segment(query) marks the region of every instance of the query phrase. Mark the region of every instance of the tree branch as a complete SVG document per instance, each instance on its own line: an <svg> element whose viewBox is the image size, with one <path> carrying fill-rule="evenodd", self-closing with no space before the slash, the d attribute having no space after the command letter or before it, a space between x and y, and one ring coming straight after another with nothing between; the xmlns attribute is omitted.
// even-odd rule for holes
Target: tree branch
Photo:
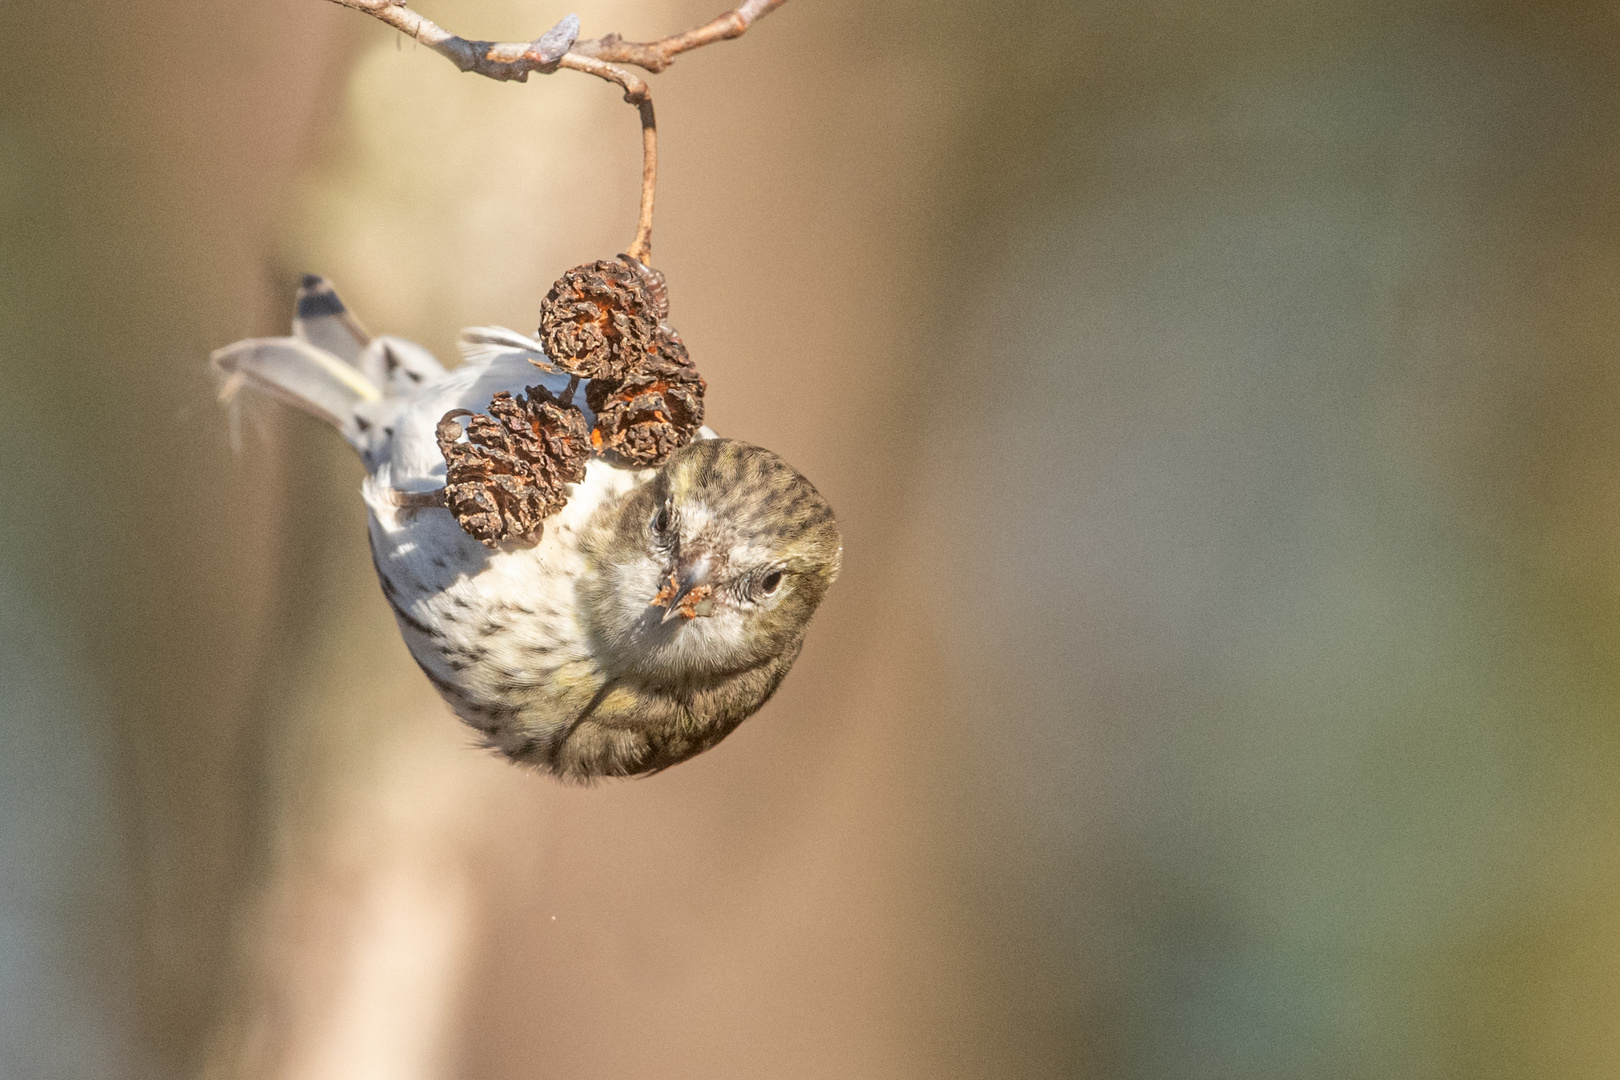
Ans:
<svg viewBox="0 0 1620 1080"><path fill-rule="evenodd" d="M679 53L742 35L755 21L787 0L749 0L705 24L651 43L626 42L617 34L576 42L580 24L571 14L533 42L507 43L468 39L455 35L407 7L404 0L331 0L337 4L367 13L446 57L463 72L472 72L500 81L526 82L531 71L549 75L560 67L585 72L621 86L626 101L637 106L641 118L644 161L640 213L636 235L627 253L644 265L649 264L657 162L656 122L649 88L642 79L615 64L633 64L655 74L668 68Z"/></svg>

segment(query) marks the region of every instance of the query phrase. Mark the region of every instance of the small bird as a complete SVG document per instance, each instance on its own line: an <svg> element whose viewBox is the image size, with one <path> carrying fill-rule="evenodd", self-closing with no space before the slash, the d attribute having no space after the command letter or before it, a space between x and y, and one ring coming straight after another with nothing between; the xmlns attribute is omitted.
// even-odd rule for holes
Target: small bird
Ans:
<svg viewBox="0 0 1620 1080"><path fill-rule="evenodd" d="M368 335L325 279L310 274L299 289L292 337L243 340L213 353L227 401L245 386L279 398L331 423L360 455L368 474L362 484L374 564L407 646L430 682L486 745L521 763L578 782L659 771L714 746L771 698L801 650L808 622L839 572L843 545L832 509L809 481L774 452L702 431L653 469L592 456L531 541L480 543L447 508L444 427L450 417L487 410L496 394L541 394L570 405L581 379L551 365L540 342L504 328L474 328L463 333L464 364L447 372L426 349L397 337Z"/></svg>

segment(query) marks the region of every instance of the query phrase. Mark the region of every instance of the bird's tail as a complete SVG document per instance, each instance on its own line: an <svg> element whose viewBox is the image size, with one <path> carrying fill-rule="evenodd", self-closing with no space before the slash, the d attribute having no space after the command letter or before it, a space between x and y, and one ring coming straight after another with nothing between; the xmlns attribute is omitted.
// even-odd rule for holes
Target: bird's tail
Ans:
<svg viewBox="0 0 1620 1080"><path fill-rule="evenodd" d="M347 309L326 278L306 274L298 291L291 337L244 339L213 352L210 363L222 377L221 400L229 400L246 386L289 403L331 424L366 458L399 405L416 385L442 374L444 369L430 353L413 343L387 336L371 337Z"/></svg>

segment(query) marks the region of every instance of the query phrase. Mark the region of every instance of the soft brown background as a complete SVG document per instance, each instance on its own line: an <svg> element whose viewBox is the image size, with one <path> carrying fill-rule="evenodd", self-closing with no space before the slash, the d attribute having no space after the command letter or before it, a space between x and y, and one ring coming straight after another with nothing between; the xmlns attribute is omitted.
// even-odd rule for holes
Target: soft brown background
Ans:
<svg viewBox="0 0 1620 1080"><path fill-rule="evenodd" d="M448 359L461 324L532 325L539 295L564 267L621 250L634 225L635 115L608 86L574 74L497 86L330 4L10 2L0 16L0 784L0 1075L44 1078L1613 1077L1620 1065L1620 14L1609 4L792 1L741 40L691 54L654 82L665 149L655 253L672 284L675 320L710 381L713 426L784 452L830 496L846 527L846 569L781 695L716 751L653 779L571 791L477 753L410 663L370 574L355 463L329 431L261 403L233 422L213 402L205 355L235 337L283 332L298 271L328 272L369 326L419 339ZM580 0L585 31L651 38L714 14L698 0ZM564 13L510 0L422 0L424 12L469 36L532 37Z"/></svg>

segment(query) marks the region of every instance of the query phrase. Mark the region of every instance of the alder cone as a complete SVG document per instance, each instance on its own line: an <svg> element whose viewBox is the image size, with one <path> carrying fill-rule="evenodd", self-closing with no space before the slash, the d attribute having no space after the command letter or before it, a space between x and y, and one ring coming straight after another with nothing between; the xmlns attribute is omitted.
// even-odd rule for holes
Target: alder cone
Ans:
<svg viewBox="0 0 1620 1080"><path fill-rule="evenodd" d="M559 399L543 387L530 387L517 399L503 390L492 398L486 415L457 410L447 413L437 425L436 438L447 465L445 503L463 529L490 548L511 540L534 541L541 535L544 518L565 505L564 485L582 480L593 446L580 408ZM460 416L470 416L464 442Z"/></svg>
<svg viewBox="0 0 1620 1080"><path fill-rule="evenodd" d="M618 380L593 379L587 386L587 401L596 416L596 426L591 435L592 444L603 456L636 466L656 466L675 450L689 443L703 423L706 383L691 362L684 346L671 334L661 331L657 344L634 370Z"/></svg>
<svg viewBox="0 0 1620 1080"><path fill-rule="evenodd" d="M640 274L622 261L599 261L571 268L553 286L541 303L539 337L551 362L567 372L589 378L619 379L635 369L646 355L657 348L661 336L657 300Z"/></svg>

